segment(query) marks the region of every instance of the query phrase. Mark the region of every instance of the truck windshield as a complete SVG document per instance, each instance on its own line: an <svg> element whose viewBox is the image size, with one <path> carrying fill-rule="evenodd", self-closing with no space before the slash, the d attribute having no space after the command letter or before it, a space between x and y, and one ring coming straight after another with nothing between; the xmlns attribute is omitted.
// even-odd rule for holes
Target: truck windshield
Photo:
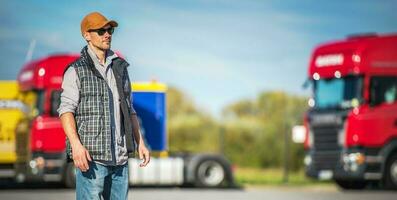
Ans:
<svg viewBox="0 0 397 200"><path fill-rule="evenodd" d="M362 77L356 76L346 76L348 77L329 79L321 79L314 82L314 88L315 108L349 108L359 103L362 98Z"/></svg>

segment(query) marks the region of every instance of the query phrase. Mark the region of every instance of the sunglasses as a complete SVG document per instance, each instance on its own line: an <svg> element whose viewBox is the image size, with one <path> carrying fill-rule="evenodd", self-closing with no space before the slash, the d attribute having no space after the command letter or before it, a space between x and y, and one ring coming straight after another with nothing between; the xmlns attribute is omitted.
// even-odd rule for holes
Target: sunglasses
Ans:
<svg viewBox="0 0 397 200"><path fill-rule="evenodd" d="M114 27L112 27L105 29L104 28L93 30L88 31L90 32L97 32L98 35L101 36L105 34L106 31L109 35L112 35L114 31Z"/></svg>

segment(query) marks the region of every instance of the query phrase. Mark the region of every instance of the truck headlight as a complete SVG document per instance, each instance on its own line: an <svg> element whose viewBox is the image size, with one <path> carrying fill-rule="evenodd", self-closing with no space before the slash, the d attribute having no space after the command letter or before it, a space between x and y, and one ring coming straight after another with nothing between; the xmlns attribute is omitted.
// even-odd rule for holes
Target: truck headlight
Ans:
<svg viewBox="0 0 397 200"><path fill-rule="evenodd" d="M343 155L343 159L344 167L345 171L357 171L359 166L363 164L364 164L365 160L365 155L362 153L356 152L358 153L353 153L345 154Z"/></svg>
<svg viewBox="0 0 397 200"><path fill-rule="evenodd" d="M29 163L29 165L33 174L38 174L41 169L42 171L45 166L45 160L44 158L40 156L41 157L36 157L38 158L32 159Z"/></svg>
<svg viewBox="0 0 397 200"><path fill-rule="evenodd" d="M310 155L305 155L304 159L304 163L306 167L307 166L311 165L312 161L312 159Z"/></svg>

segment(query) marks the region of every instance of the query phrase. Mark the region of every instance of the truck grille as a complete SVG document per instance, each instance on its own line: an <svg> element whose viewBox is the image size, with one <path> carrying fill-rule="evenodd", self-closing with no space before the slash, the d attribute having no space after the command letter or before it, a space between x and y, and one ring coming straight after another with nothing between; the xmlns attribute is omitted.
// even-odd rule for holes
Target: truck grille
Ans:
<svg viewBox="0 0 397 200"><path fill-rule="evenodd" d="M337 164L339 157L339 152L317 152L313 154L313 166L318 170L330 170L335 168Z"/></svg>
<svg viewBox="0 0 397 200"><path fill-rule="evenodd" d="M339 161L341 148L338 143L338 133L341 128L338 127L325 126L327 127L312 127L314 142L313 140L314 149L313 157L313 162L314 166L317 170L330 169L334 169L338 162Z"/></svg>
<svg viewBox="0 0 397 200"><path fill-rule="evenodd" d="M314 147L315 151L339 151L340 149L339 145L338 144L338 134L339 128L333 127L317 127L313 129L314 143Z"/></svg>

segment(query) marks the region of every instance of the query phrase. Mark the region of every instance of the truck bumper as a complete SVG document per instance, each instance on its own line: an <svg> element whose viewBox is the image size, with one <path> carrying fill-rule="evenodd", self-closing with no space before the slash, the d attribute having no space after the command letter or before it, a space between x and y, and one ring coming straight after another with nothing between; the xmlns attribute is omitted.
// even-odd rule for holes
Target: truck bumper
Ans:
<svg viewBox="0 0 397 200"><path fill-rule="evenodd" d="M17 162L15 166L16 172L16 181L21 182L59 182L63 180L63 176L65 171L66 157L64 152L60 153L44 153L36 152L32 154L31 159L23 162Z"/></svg>
<svg viewBox="0 0 397 200"><path fill-rule="evenodd" d="M333 156L334 161L325 164L321 162L323 155L313 152L309 152L306 154L305 161L306 169L305 167L306 175L315 179L324 180L336 179L339 180L380 180L382 177L382 168L383 158L380 156L366 155L362 152L354 150L346 150L341 152L335 152Z"/></svg>

